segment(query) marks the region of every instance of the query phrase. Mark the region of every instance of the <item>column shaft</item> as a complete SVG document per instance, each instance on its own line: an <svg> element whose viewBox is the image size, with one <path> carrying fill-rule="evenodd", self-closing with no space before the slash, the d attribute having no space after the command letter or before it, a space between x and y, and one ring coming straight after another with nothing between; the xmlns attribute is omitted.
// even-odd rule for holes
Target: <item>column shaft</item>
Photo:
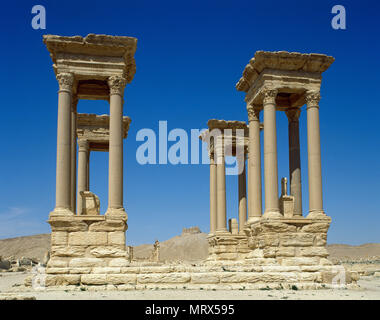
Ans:
<svg viewBox="0 0 380 320"><path fill-rule="evenodd" d="M248 222L253 222L260 218L262 214L262 192L261 169L261 161L260 138L260 125L259 116L260 110L252 106L247 107L249 122L249 141L248 168Z"/></svg>
<svg viewBox="0 0 380 320"><path fill-rule="evenodd" d="M289 167L290 189L290 193L294 198L294 216L302 216L302 197L301 174L300 145L299 136L299 122L300 108L293 108L286 111L288 118L288 128L289 150Z"/></svg>
<svg viewBox="0 0 380 320"><path fill-rule="evenodd" d="M71 121L71 209L75 214L76 208L76 171L77 163L76 165L77 157L77 103L77 98L75 97L72 102Z"/></svg>
<svg viewBox="0 0 380 320"><path fill-rule="evenodd" d="M220 145L217 150L217 232L223 233L227 232L226 201L226 187L225 166L224 149L221 140Z"/></svg>
<svg viewBox="0 0 380 320"><path fill-rule="evenodd" d="M311 92L306 94L307 108L307 130L308 152L308 168L309 190L309 218L322 214L324 215L323 209L322 186L321 161L320 138L319 115L319 103L320 97L319 92Z"/></svg>
<svg viewBox="0 0 380 320"><path fill-rule="evenodd" d="M108 82L110 89L110 124L109 147L109 197L107 214L112 214L117 212L120 213L125 214L123 206L123 96L124 88L126 83L125 79L118 77L111 77Z"/></svg>
<svg viewBox="0 0 380 320"><path fill-rule="evenodd" d="M238 181L239 213L239 232L240 234L244 234L244 227L247 220L247 208L246 187L246 173L245 156L243 156L243 161L240 163L241 169L239 169L239 173L241 170L241 172L238 176Z"/></svg>
<svg viewBox="0 0 380 320"><path fill-rule="evenodd" d="M86 179L87 177L86 184L86 191L90 191L90 156L91 152L89 149L87 156L87 174Z"/></svg>
<svg viewBox="0 0 380 320"><path fill-rule="evenodd" d="M77 141L79 146L78 155L78 183L77 206L77 214L80 215L82 214L83 205L83 201L82 197L80 193L83 191L87 191L86 187L87 187L87 162L89 150L88 140L81 139Z"/></svg>
<svg viewBox="0 0 380 320"><path fill-rule="evenodd" d="M215 233L217 226L217 168L214 157L214 154L211 154L210 157L210 234L215 234Z"/></svg>
<svg viewBox="0 0 380 320"><path fill-rule="evenodd" d="M276 118L276 114L275 99L277 94L277 90L266 90L264 93L264 128L264 167L265 189L265 218L277 218L282 217L279 210L278 191L278 175L277 152Z"/></svg>
<svg viewBox="0 0 380 320"><path fill-rule="evenodd" d="M68 215L72 214L71 207L71 100L72 88L74 77L70 74L58 74L57 77L60 87L58 98L58 113L57 136L57 156L56 179L56 206L54 212L55 215Z"/></svg>

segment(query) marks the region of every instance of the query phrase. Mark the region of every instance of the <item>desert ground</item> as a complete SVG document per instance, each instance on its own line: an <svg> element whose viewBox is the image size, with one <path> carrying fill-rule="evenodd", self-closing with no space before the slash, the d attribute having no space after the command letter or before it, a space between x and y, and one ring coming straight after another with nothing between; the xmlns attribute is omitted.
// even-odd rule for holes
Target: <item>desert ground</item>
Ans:
<svg viewBox="0 0 380 320"><path fill-rule="evenodd" d="M46 290L37 291L23 286L24 280L30 273L31 268L26 265L13 266L7 270L0 268L0 300L15 299L69 300L73 299L78 300L92 299L97 300L118 299L167 300L208 300L237 299L241 300L258 299L263 300L267 299L310 300L350 299L380 300L380 244L373 243L356 246L337 244L331 244L327 247L330 254L329 259L352 270L358 271L361 277L358 282L358 288L354 289L289 290L219 290L215 291L197 290L156 290L106 291L84 290L79 287L77 291L59 290L60 291ZM191 232L186 232L160 243L160 261L185 261L191 263L203 260L207 257L207 235L196 228ZM28 261L41 262L50 245L50 233L38 235L0 240L0 255L3 260L14 261ZM134 247L134 257L138 260L148 260L154 247L151 243Z"/></svg>

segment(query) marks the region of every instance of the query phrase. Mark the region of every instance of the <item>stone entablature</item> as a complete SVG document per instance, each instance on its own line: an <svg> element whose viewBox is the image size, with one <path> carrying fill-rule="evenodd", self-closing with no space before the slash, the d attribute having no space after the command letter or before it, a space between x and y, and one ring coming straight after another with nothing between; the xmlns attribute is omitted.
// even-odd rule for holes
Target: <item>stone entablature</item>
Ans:
<svg viewBox="0 0 380 320"><path fill-rule="evenodd" d="M245 101L249 104L262 106L266 94L264 89L277 90L276 107L279 110L285 110L290 107L299 107L306 103L304 93L307 91L315 91L319 92L321 83L321 74L328 69L335 59L330 56L315 53L307 54L281 51L275 52L257 51L244 70L242 77L236 85L237 90L246 92L246 96Z"/></svg>
<svg viewBox="0 0 380 320"><path fill-rule="evenodd" d="M99 115L93 114L77 113L77 134L78 140L85 140L89 142L89 147L90 151L108 151L109 147L109 115ZM130 126L131 120L128 116L123 116L123 139L127 138L128 131Z"/></svg>
<svg viewBox="0 0 380 320"><path fill-rule="evenodd" d="M43 40L49 51L54 64L53 65L54 71L58 77L59 74L71 74L77 85L74 88L74 93L81 99L103 99L108 100L109 96L109 90L107 82L110 77L118 77L124 79L126 83L130 83L134 76L136 69L134 55L137 44L137 39L132 37L101 35L90 34L85 37L79 36L70 37L53 35L44 35Z"/></svg>

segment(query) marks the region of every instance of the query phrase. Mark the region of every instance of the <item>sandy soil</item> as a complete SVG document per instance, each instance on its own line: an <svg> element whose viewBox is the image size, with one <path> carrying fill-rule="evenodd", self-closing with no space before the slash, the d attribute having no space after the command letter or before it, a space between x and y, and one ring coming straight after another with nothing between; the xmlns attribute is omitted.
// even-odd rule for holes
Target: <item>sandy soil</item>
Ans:
<svg viewBox="0 0 380 320"><path fill-rule="evenodd" d="M296 291L292 290L227 290L216 291L194 290L156 290L134 291L103 291L93 292L87 291L73 292L61 290L59 291L34 291L24 292L20 289L24 279L29 274L25 273L2 273L0 279L0 299L4 299L4 297L26 298L34 297L38 300L139 300L222 300L226 299L231 300L253 300L257 299L264 300L330 300L334 299L343 300L380 300L380 277L362 277L358 282L360 288L353 290L342 289L308 290L300 290Z"/></svg>

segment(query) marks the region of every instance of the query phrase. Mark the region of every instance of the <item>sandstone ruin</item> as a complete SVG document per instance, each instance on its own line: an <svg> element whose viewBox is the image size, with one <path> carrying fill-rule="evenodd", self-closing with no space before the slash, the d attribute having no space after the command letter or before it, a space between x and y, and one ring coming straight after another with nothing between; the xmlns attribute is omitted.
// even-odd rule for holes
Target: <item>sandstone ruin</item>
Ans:
<svg viewBox="0 0 380 320"><path fill-rule="evenodd" d="M283 288L294 286L301 288L318 288L331 286L338 271L327 258L326 241L331 218L323 211L319 121L319 105L322 74L335 59L321 54L258 51L243 71L243 76L236 85L237 90L245 92L249 123L237 121L212 120L208 122L209 130L199 138L208 142L210 161L210 215L209 258L198 264L165 264L159 261L159 242L155 244L153 261L145 262L134 261L132 250L126 247L127 214L123 202L123 141L128 131L130 119L123 116L124 86L132 81L135 71L134 54L137 42L136 38L90 34L85 37L44 36L44 41L52 57L54 70L59 84L58 105L56 204L48 219L52 230L50 259L47 265L46 287L64 286L68 288L79 286L94 286L98 288L126 290L159 288L218 289L236 289ZM99 213L99 200L89 189L89 151L109 151L109 193L108 208L104 215ZM287 191L287 181L283 179L280 199L278 193L276 111L284 111L289 119L289 165L290 195ZM239 157L239 208L237 217L230 220L227 227L225 169L224 157L228 155ZM308 214L304 216L302 207L299 132L299 119L301 107L306 104L307 118L309 205ZM110 115L76 114L77 99L102 99L110 102ZM264 146L264 194L265 204L263 213L260 143ZM357 280L357 275L344 272L346 287ZM231 130L232 137L229 141L224 134L226 128ZM210 138L213 129L220 129L221 134ZM77 142L79 146L78 157L78 176L76 168ZM264 140L260 142L260 130L263 130ZM263 123L258 119L263 111ZM243 136L238 135L238 129L242 130Z"/></svg>

